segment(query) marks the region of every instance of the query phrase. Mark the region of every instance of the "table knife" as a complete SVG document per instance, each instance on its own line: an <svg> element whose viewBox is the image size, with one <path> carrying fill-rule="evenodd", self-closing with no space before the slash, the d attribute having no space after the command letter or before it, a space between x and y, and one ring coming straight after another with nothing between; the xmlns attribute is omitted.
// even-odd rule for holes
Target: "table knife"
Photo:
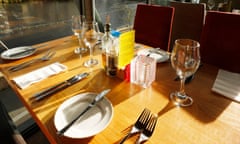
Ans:
<svg viewBox="0 0 240 144"><path fill-rule="evenodd" d="M27 49L14 53L9 54L8 57L12 57L21 56L31 53L36 50L36 49L42 47L44 47L48 44L45 44L38 46Z"/></svg>
<svg viewBox="0 0 240 144"><path fill-rule="evenodd" d="M88 73L82 73L77 75L76 75L72 77L67 80L60 83L47 89L33 95L30 99L30 100L37 101L41 100L46 97L51 95L59 91L76 83L89 75Z"/></svg>
<svg viewBox="0 0 240 144"><path fill-rule="evenodd" d="M80 114L75 117L77 118L75 118L68 124L61 129L62 130L57 131L58 136L59 135L63 135L76 121L82 116L90 109L95 106L97 102L99 102L102 98L103 100L103 97L111 90L109 89L105 90L104 90L97 95L92 102L88 104L88 105Z"/></svg>

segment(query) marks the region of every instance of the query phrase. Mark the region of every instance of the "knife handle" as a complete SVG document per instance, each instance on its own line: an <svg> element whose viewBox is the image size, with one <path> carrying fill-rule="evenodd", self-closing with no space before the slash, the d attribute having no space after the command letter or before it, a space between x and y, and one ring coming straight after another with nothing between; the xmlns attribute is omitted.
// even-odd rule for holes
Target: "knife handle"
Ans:
<svg viewBox="0 0 240 144"><path fill-rule="evenodd" d="M38 93L37 93L28 99L33 100L38 97L46 93L51 91L64 84L65 83L67 82L66 81L62 82L49 88Z"/></svg>
<svg viewBox="0 0 240 144"><path fill-rule="evenodd" d="M34 59L30 61L28 61L23 63L9 68L9 71L14 72L24 68L30 65L39 60L40 59Z"/></svg>
<svg viewBox="0 0 240 144"><path fill-rule="evenodd" d="M39 101L45 98L46 97L47 97L65 88L69 86L68 84L63 84L65 85L61 85L54 89L46 92L40 95L33 100L38 101Z"/></svg>

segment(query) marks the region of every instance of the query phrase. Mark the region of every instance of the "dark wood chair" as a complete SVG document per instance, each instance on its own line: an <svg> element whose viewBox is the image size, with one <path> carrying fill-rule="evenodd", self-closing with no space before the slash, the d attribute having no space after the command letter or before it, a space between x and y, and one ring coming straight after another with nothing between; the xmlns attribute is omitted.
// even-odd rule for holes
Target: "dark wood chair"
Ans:
<svg viewBox="0 0 240 144"><path fill-rule="evenodd" d="M240 32L240 16L239 14L235 14L228 12L208 11L202 33L200 42L201 48L200 47L201 54L201 58L203 62L211 64L223 69L234 72L236 72L240 73L240 65L239 61L240 53L239 36Z"/></svg>
<svg viewBox="0 0 240 144"><path fill-rule="evenodd" d="M7 111L3 103L0 100L0 139L1 143L6 144L26 144L26 142L13 122L10 116L9 116Z"/></svg>
<svg viewBox="0 0 240 144"><path fill-rule="evenodd" d="M170 7L155 5L142 4L138 4L137 6L136 13L134 21L135 39L135 42L145 44L154 47L158 47L164 50L169 51L170 40L171 36L172 25L174 14L174 8Z"/></svg>
<svg viewBox="0 0 240 144"><path fill-rule="evenodd" d="M202 30L204 22L205 12L206 8L206 4L202 3L196 4L198 3L193 3L185 2L185 3L174 1L170 1L170 6L175 8L174 20L173 21L172 31L171 44L170 48L172 49L174 44L174 42L176 39L185 38L192 39L198 41L200 40Z"/></svg>

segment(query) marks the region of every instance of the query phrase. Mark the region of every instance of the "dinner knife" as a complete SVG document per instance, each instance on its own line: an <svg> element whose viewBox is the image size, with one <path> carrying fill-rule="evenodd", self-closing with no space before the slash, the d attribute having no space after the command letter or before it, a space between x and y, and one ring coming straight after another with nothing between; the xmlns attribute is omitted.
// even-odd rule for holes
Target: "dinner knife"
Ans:
<svg viewBox="0 0 240 144"><path fill-rule="evenodd" d="M60 83L47 89L35 94L31 97L30 96L30 100L37 101L39 101L46 97L51 95L59 91L76 83L89 75L89 73L83 73L76 75L72 77L67 80Z"/></svg>
<svg viewBox="0 0 240 144"><path fill-rule="evenodd" d="M8 57L14 57L19 56L17 57L22 56L23 56L31 53L37 49L38 48L44 47L48 45L46 44L41 44L43 45L33 47L29 46L30 47L32 47L21 51L19 51L14 53L8 54Z"/></svg>
<svg viewBox="0 0 240 144"><path fill-rule="evenodd" d="M62 130L57 131L58 136L59 135L63 135L76 121L82 116L90 109L96 105L96 103L103 99L103 97L111 90L109 89L105 90L104 90L97 95L92 102L88 104L88 105L80 114L75 117L77 118L75 118L68 124L61 129Z"/></svg>
<svg viewBox="0 0 240 144"><path fill-rule="evenodd" d="M21 56L27 55L31 53L37 49L35 48L31 48L29 49L23 50L15 53L9 54L8 57L12 57Z"/></svg>

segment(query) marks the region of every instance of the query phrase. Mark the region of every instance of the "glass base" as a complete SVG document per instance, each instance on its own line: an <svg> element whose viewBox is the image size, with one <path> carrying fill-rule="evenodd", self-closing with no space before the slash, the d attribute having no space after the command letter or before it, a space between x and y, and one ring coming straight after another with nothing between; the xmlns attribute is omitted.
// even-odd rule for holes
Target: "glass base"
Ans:
<svg viewBox="0 0 240 144"><path fill-rule="evenodd" d="M98 64L98 60L94 59L90 59L90 60L84 62L84 66L87 67L92 67Z"/></svg>
<svg viewBox="0 0 240 144"><path fill-rule="evenodd" d="M184 95L184 96L179 94L179 92L174 92L170 94L170 98L173 103L178 106L185 107L189 106L193 104L193 99L190 97L186 95Z"/></svg>

